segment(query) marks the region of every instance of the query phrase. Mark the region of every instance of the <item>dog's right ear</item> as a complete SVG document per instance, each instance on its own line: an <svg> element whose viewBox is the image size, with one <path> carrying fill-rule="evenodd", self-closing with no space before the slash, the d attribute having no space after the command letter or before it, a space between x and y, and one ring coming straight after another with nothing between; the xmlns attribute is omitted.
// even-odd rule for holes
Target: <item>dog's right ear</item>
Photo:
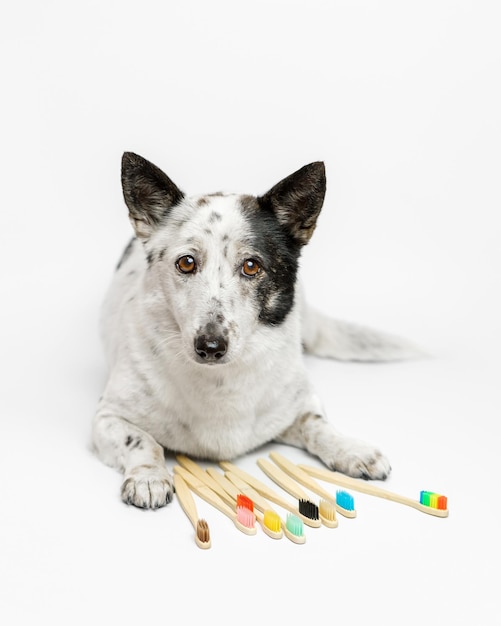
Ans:
<svg viewBox="0 0 501 626"><path fill-rule="evenodd" d="M129 217L136 234L139 238L146 239L151 235L172 206L180 202L184 196L183 192L155 165L138 155L131 152L124 152L122 159L121 178L124 198L129 211Z"/></svg>
<svg viewBox="0 0 501 626"><path fill-rule="evenodd" d="M301 245L307 244L310 239L315 228L317 219L322 207L326 191L326 180L324 162L318 161L305 166L281 181L263 196L257 199L262 206L271 209L275 214L280 224L285 227L295 240Z"/></svg>

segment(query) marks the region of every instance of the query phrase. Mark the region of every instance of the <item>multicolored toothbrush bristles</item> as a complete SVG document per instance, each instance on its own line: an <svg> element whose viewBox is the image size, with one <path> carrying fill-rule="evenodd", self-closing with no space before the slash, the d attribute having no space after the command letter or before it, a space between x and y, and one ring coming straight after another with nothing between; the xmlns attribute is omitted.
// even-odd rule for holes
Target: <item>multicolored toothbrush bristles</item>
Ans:
<svg viewBox="0 0 501 626"><path fill-rule="evenodd" d="M300 499L298 502L298 510L300 514L307 518L314 520L319 520L319 509L317 505L310 500Z"/></svg>
<svg viewBox="0 0 501 626"><path fill-rule="evenodd" d="M419 502L423 505L432 508L440 510L447 510L447 497L433 492L427 491L420 491L420 498Z"/></svg>
<svg viewBox="0 0 501 626"><path fill-rule="evenodd" d="M321 520L324 525L330 528L336 528L338 525L336 514L336 509L335 505L331 502L325 499L321 499L319 505L319 515Z"/></svg>
<svg viewBox="0 0 501 626"><path fill-rule="evenodd" d="M196 535L195 539L198 546L203 549L207 549L211 547L211 541L209 527L207 521L204 519L198 519L197 522L196 531Z"/></svg>
<svg viewBox="0 0 501 626"><path fill-rule="evenodd" d="M306 539L304 532L304 525L302 520L298 517L292 513L288 513L286 518L285 531L289 539L294 542L298 544L304 544Z"/></svg>

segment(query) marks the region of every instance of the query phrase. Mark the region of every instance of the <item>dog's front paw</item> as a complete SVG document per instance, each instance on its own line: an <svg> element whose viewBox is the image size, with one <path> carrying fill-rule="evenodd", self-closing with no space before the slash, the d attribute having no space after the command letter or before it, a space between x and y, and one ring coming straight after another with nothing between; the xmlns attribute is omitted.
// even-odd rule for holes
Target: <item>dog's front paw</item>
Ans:
<svg viewBox="0 0 501 626"><path fill-rule="evenodd" d="M136 467L127 474L121 488L121 497L124 502L142 508L151 508L155 509L164 506L172 501L174 489L172 476L169 473L166 468L162 468L152 465L141 465Z"/></svg>
<svg viewBox="0 0 501 626"><path fill-rule="evenodd" d="M378 479L383 480L387 478L391 471L391 467L387 458L375 447L358 440L350 439L344 439L343 444L334 456L326 462L329 468L355 478L372 479Z"/></svg>

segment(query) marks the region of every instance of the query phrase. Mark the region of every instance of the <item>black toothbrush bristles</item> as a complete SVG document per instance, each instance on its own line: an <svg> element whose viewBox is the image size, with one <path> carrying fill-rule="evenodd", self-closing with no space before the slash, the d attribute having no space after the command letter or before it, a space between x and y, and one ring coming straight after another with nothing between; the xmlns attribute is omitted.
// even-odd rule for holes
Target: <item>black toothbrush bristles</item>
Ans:
<svg viewBox="0 0 501 626"><path fill-rule="evenodd" d="M308 518L314 520L319 520L319 508L316 504L309 500L304 499L300 499L298 506L299 513Z"/></svg>

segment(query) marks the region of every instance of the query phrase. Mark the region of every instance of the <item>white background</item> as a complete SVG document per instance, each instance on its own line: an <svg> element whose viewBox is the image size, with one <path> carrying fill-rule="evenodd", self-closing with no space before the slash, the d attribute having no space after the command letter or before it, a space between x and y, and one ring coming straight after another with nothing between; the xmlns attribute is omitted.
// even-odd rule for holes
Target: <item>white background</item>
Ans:
<svg viewBox="0 0 501 626"><path fill-rule="evenodd" d="M173 622L233 624L241 622L388 624L499 624L499 517L500 318L501 10L497 1L403 1L234 0L38 2L4 2L0 10L1 114L1 361L0 620L2 624L163 624ZM120 474L98 462L89 447L90 422L107 374L96 328L100 303L118 257L131 234L120 186L120 161L123 150L133 150L160 166L187 194L222 190L259 194L306 163L322 159L327 167L328 191L318 228L301 262L309 300L329 314L404 335L431 353L427 360L389 365L353 365L308 358L308 366L333 422L344 432L379 444L389 457L394 470L385 487L414 498L424 488L449 496L450 518L441 520L391 502L354 494L359 517L339 522L339 528L308 531L305 546L237 532L229 520L199 500L199 511L209 520L213 546L208 552L196 548L191 527L177 501L157 512L136 510L119 501ZM263 478L254 461L274 446L239 459L237 464ZM299 450L276 447L293 460L310 460Z"/></svg>

